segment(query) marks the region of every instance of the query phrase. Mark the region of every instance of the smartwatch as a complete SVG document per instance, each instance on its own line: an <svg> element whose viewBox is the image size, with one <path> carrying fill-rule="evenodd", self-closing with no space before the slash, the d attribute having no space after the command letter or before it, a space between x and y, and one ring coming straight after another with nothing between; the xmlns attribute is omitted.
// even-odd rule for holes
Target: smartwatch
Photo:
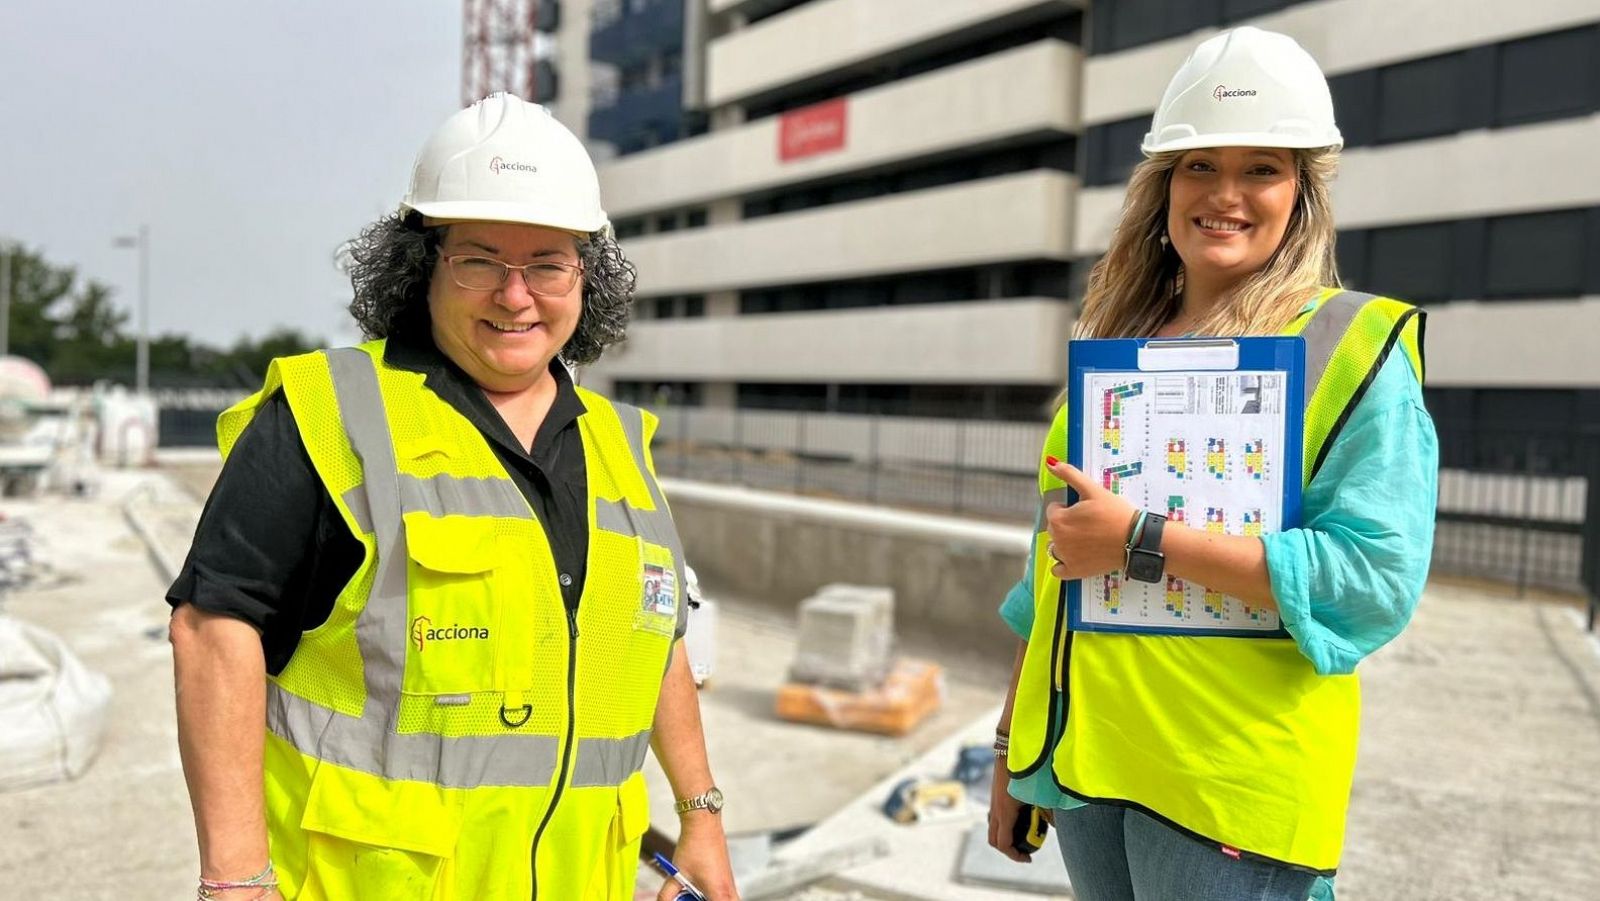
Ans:
<svg viewBox="0 0 1600 901"><path fill-rule="evenodd" d="M1165 561L1161 548L1161 537L1167 517L1153 513L1147 513L1144 517L1143 526L1126 547L1125 574L1128 579L1149 583L1158 583L1164 575Z"/></svg>

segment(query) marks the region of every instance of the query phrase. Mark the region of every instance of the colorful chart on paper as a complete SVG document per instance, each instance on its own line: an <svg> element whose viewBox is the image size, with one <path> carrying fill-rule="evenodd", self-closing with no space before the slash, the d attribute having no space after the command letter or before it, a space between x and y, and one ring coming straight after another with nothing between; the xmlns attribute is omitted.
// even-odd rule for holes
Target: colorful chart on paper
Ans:
<svg viewBox="0 0 1600 901"><path fill-rule="evenodd" d="M1283 528L1283 492L1281 456L1287 424L1288 378L1282 371L1171 372L1097 372L1085 373L1083 388L1084 471L1136 507L1166 514L1169 520L1201 531L1254 537ZM1128 580L1119 572L1082 582L1080 617L1087 623L1130 628L1181 629L1185 631L1274 632L1281 627L1276 611L1249 606L1239 600L1168 575L1159 585Z"/></svg>

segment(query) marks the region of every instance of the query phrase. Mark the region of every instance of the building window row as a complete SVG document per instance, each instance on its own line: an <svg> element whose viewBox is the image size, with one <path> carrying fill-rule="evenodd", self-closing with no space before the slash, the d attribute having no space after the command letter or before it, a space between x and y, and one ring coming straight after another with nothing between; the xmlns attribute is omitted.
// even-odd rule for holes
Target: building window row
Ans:
<svg viewBox="0 0 1600 901"><path fill-rule="evenodd" d="M738 383L737 404L741 409L804 412L1021 421L1037 421L1047 416L1058 389L1049 385L838 384L813 383Z"/></svg>
<svg viewBox="0 0 1600 901"><path fill-rule="evenodd" d="M704 402L704 383L691 381L619 380L613 384L611 395L618 401L648 408L658 408L668 406L702 406Z"/></svg>
<svg viewBox="0 0 1600 901"><path fill-rule="evenodd" d="M1443 136L1471 130L1501 128L1587 115L1600 111L1600 77L1595 77L1593 61L1600 58L1600 25L1590 25L1485 45L1338 75L1329 79L1337 119L1348 148L1382 145ZM1093 186L1123 183L1142 157L1138 147L1151 122L1150 113L1094 126L1085 131L1085 184Z"/></svg>
<svg viewBox="0 0 1600 901"><path fill-rule="evenodd" d="M705 316L705 295L669 295L656 297L635 299L633 316L634 320L661 320L691 318L700 318Z"/></svg>
<svg viewBox="0 0 1600 901"><path fill-rule="evenodd" d="M747 197L743 205L743 217L747 219L866 199L1039 169L1072 172L1075 166L1076 140L1071 137L1058 137L1052 140L1030 146L991 151L900 168L892 171L832 180Z"/></svg>
<svg viewBox="0 0 1600 901"><path fill-rule="evenodd" d="M1304 0L1113 0L1093 3L1090 18L1091 34L1087 49L1092 54L1111 53L1190 34L1199 29L1228 26L1308 1Z"/></svg>
<svg viewBox="0 0 1600 901"><path fill-rule="evenodd" d="M1436 302L1454 299L1506 300L1560 298L1600 295L1600 207L1592 207L1340 231L1337 245L1341 276L1346 283L1416 302Z"/></svg>
<svg viewBox="0 0 1600 901"><path fill-rule="evenodd" d="M1042 21L1035 20L994 33L972 31L970 38L958 46L939 45L937 50L896 58L875 60L871 67L863 70L842 69L840 79L745 105L745 121L753 121L928 73L1047 39L1054 39L1077 45L1081 43L1081 13L1069 10Z"/></svg>
<svg viewBox="0 0 1600 901"><path fill-rule="evenodd" d="M967 267L928 272L904 273L889 277L832 281L744 290L740 294L740 313L746 315L804 312L1031 297L1067 298L1075 276L1073 264L1051 260L991 266Z"/></svg>
<svg viewBox="0 0 1600 901"><path fill-rule="evenodd" d="M700 228L706 226L708 219L708 210L704 207L692 207L683 209L663 211L642 216L619 218L612 223L616 237L620 240L651 234L666 233L686 229Z"/></svg>

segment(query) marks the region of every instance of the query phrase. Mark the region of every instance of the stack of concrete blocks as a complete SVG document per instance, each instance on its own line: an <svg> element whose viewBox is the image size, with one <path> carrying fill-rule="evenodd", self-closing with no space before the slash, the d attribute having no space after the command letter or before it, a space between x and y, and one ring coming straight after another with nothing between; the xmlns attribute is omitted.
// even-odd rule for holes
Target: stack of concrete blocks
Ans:
<svg viewBox="0 0 1600 901"><path fill-rule="evenodd" d="M942 672L935 663L893 658L894 593L892 588L831 584L800 604L799 642L789 681L777 691L776 712L782 719L889 735L904 735L939 707L943 696Z"/></svg>
<svg viewBox="0 0 1600 901"><path fill-rule="evenodd" d="M890 670L894 622L894 593L893 588L830 583L799 605L799 640L795 659L789 674L791 681L859 692L880 685Z"/></svg>

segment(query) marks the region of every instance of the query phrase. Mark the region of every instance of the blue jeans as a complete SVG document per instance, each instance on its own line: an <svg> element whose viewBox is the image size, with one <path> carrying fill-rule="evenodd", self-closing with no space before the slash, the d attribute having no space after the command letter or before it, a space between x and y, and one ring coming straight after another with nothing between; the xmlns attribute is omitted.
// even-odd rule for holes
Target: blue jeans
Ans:
<svg viewBox="0 0 1600 901"><path fill-rule="evenodd" d="M1308 899L1316 876L1265 862L1227 857L1216 846L1199 842L1137 811L1101 804L1091 804L1078 808L1054 811L1057 836L1077 901L1303 901Z"/></svg>

